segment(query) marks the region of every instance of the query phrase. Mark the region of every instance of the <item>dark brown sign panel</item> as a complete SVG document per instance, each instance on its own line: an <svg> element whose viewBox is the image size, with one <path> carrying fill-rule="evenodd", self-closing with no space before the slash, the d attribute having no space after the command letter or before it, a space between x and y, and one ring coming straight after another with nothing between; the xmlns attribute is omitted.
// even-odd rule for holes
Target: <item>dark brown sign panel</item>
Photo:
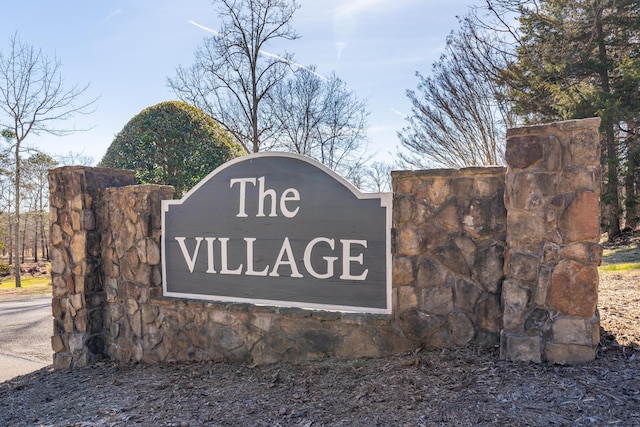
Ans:
<svg viewBox="0 0 640 427"><path fill-rule="evenodd" d="M332 310L383 313L391 313L391 270L390 237L392 197L389 193L362 193L345 180L321 164L305 156L282 153L261 153L241 157L225 164L210 174L180 200L163 201L162 221L163 291L165 296Z"/></svg>

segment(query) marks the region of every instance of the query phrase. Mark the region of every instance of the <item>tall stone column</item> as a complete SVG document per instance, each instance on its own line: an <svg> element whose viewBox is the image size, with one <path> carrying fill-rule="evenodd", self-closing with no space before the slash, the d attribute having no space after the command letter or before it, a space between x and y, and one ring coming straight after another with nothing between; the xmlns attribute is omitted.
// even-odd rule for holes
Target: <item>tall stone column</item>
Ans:
<svg viewBox="0 0 640 427"><path fill-rule="evenodd" d="M602 256L602 249L599 243L599 231L601 178L599 134L600 118L591 118L508 130L507 134L506 159L508 166L506 177L505 204L507 211L507 247L505 261L505 279L502 290L503 318L503 329L501 341L501 358L512 360L558 363L575 363L593 360L599 339L599 319L596 306L598 289L598 267Z"/></svg>
<svg viewBox="0 0 640 427"><path fill-rule="evenodd" d="M109 189L104 196L104 214L103 221L106 226L102 231L101 242L104 284L106 297L105 305L106 353L110 358L123 362L159 361L163 358L154 358L154 349L160 352L171 344L160 345L163 339L161 328L162 320L158 306L153 303L153 298L162 296L161 248L162 224L162 200L172 199L175 192L174 187L148 184Z"/></svg>
<svg viewBox="0 0 640 427"><path fill-rule="evenodd" d="M100 242L102 195L106 187L116 187L135 184L135 177L133 171L77 166L69 166L51 170L48 177L50 190L50 222L52 295L52 308L54 319L52 345L54 351L53 364L55 369L66 369L91 363L103 355L105 346L103 321L105 296L101 274Z"/></svg>

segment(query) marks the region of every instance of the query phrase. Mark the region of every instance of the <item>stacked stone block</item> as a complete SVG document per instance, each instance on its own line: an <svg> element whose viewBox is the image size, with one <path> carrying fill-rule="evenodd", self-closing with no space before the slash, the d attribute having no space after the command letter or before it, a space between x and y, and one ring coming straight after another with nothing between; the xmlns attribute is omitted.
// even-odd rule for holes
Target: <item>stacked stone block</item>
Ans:
<svg viewBox="0 0 640 427"><path fill-rule="evenodd" d="M394 205L393 210L394 233L393 272L394 312L405 334L415 346L423 345L438 348L471 345L489 346L497 344L502 326L502 313L499 300L502 288L504 246L506 230L506 213L503 200L504 188L504 167L470 168L456 170L406 171L393 172Z"/></svg>
<svg viewBox="0 0 640 427"><path fill-rule="evenodd" d="M504 327L501 350L502 357L506 359L558 363L574 363L593 360L599 339L599 320L596 308L598 287L598 266L601 260L602 252L599 242L599 203L601 180L599 135L598 130L600 120L595 118L508 130L505 156L507 164L505 203L508 211L507 234L506 278L503 285L502 298L504 313Z"/></svg>
<svg viewBox="0 0 640 427"><path fill-rule="evenodd" d="M103 312L104 308L104 293L101 274L100 242L102 195L105 188L111 186L115 187L135 183L133 172L110 169L78 167L57 168L50 171L48 178L50 190L50 235L51 245L52 309L54 318L52 346L54 352L53 364L56 369L65 369L76 366L83 366L103 356L104 352Z"/></svg>

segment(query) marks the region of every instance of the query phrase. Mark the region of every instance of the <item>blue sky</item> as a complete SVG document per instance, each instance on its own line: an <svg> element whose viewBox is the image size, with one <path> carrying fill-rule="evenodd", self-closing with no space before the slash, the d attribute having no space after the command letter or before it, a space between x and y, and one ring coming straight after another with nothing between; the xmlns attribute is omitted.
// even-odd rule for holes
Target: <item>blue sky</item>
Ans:
<svg viewBox="0 0 640 427"><path fill-rule="evenodd" d="M67 85L90 83L88 97L100 96L95 113L84 116L76 116L65 125L92 129L63 137L31 135L25 142L52 155L62 155L71 151L92 157L95 164L101 159L114 137L131 118L147 107L176 98L166 85L167 77L174 77L177 65L192 65L195 50L209 34L189 21L217 30L220 23L209 0L68 0L57 2L37 0L24 2L13 1L2 6L3 24L0 33L0 50L6 50L11 36L17 31L22 41L42 50L49 57L57 56L62 63L61 73ZM478 0L300 0L301 9L296 12L294 25L301 38L286 45L286 50L295 55L295 61L306 65L315 64L319 73L327 75L334 71L359 97L368 99L369 119L369 150L380 160L391 161L399 144L396 134L405 124L402 114L410 114L410 106L405 94L406 89L413 89L417 86L416 70L428 75L432 64L441 54L448 34L459 26L456 16L465 15L469 6L482 3ZM274 45L269 52L281 53L282 49Z"/></svg>

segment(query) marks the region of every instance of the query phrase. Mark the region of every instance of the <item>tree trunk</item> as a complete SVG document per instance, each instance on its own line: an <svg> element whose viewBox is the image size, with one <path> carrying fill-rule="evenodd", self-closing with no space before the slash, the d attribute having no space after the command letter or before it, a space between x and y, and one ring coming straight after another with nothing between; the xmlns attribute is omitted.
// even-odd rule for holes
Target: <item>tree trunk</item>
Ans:
<svg viewBox="0 0 640 427"><path fill-rule="evenodd" d="M10 218L9 223L9 246L8 244L9 252L9 257L8 264L11 265L13 264L13 255L14 251L13 244L13 220L14 219Z"/></svg>
<svg viewBox="0 0 640 427"><path fill-rule="evenodd" d="M45 236L44 223L42 211L42 207L41 209L40 226L41 251L41 259L47 260L48 261L49 260L48 253L48 246L46 246Z"/></svg>
<svg viewBox="0 0 640 427"><path fill-rule="evenodd" d="M20 236L20 181L21 170L20 163L20 142L16 140L15 151L15 213L14 224L15 228L14 233L14 246L15 250L14 265L14 270L16 287L21 287L21 270L20 272L21 264L20 251L21 247Z"/></svg>
<svg viewBox="0 0 640 427"><path fill-rule="evenodd" d="M38 261L38 252L37 254L38 248L38 230L37 223L34 228L34 235L33 254L33 258L35 263L39 262Z"/></svg>
<svg viewBox="0 0 640 427"><path fill-rule="evenodd" d="M20 259L23 263L26 258L27 252L27 235L26 231L27 227L27 223L26 219L25 219L22 231L21 242L22 246L21 247L21 254Z"/></svg>
<svg viewBox="0 0 640 427"><path fill-rule="evenodd" d="M612 239L621 233L620 217L621 213L619 195L618 171L619 163L619 159L613 126L610 122L610 120L606 120L604 125L606 126L605 133L605 154L604 158L606 175L606 180L603 197L603 202L607 205L606 226L609 239Z"/></svg>
<svg viewBox="0 0 640 427"><path fill-rule="evenodd" d="M606 185L604 189L603 200L608 205L607 216L607 228L609 240L620 234L620 228L621 206L619 198L619 187L618 178L619 156L615 132L613 112L610 104L603 118L602 116L605 136L605 154L604 158L606 174ZM607 66L608 58L603 25L602 9L598 7L595 18L596 32L598 48L599 70L601 89L607 98L604 103L610 102L608 98L611 93L609 78L609 71Z"/></svg>
<svg viewBox="0 0 640 427"><path fill-rule="evenodd" d="M639 141L634 138L630 138L627 143L627 167L625 175L625 191L626 195L625 204L625 227L634 229L640 224L640 196L638 187L640 183L640 150Z"/></svg>

